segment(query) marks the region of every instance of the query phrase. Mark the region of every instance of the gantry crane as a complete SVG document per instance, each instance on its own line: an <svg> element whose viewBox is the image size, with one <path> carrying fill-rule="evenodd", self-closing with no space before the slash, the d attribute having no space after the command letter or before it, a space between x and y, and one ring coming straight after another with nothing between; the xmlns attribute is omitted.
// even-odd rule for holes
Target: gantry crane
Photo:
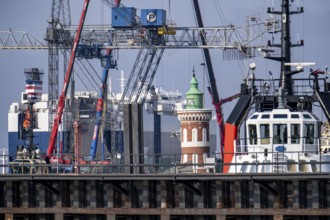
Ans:
<svg viewBox="0 0 330 220"><path fill-rule="evenodd" d="M69 33L63 29L71 26L71 20L70 7L69 0L53 0L52 2L51 15L48 20L48 26L47 30L46 39L48 46L48 98L49 120L49 129L51 130L53 126L54 119L57 107L59 88L59 47L70 47L72 38L70 38L70 33ZM64 67L67 63L67 57L64 53Z"/></svg>

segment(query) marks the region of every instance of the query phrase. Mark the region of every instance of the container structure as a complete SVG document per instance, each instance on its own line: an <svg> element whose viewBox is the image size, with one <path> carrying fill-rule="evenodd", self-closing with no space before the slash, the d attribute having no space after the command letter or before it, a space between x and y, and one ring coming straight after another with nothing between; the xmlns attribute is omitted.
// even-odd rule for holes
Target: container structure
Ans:
<svg viewBox="0 0 330 220"><path fill-rule="evenodd" d="M166 11L162 9L141 9L141 26L148 28L164 26L166 25Z"/></svg>

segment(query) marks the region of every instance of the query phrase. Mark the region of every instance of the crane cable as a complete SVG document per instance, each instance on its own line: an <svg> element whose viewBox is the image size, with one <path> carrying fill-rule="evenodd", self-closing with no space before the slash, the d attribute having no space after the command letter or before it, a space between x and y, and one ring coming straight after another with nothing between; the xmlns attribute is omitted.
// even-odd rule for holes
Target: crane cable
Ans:
<svg viewBox="0 0 330 220"><path fill-rule="evenodd" d="M227 26L228 24L228 23L225 17L221 6L220 5L219 1L217 0L213 0L214 2L217 13L221 21L222 25ZM237 60L237 63L241 73L244 78L244 73L246 68L243 66L245 66L247 65L242 63L244 62Z"/></svg>

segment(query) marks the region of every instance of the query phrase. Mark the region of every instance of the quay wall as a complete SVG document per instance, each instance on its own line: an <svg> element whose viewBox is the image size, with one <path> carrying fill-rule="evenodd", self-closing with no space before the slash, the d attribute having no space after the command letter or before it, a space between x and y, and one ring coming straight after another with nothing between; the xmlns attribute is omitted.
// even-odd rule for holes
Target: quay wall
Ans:
<svg viewBox="0 0 330 220"><path fill-rule="evenodd" d="M8 177L0 177L0 220L31 219L110 219L158 219L162 220L175 219L214 219L218 220L233 219L330 219L330 179L326 176L311 178L306 178L302 175L295 178L279 179L273 176L255 178L246 176L242 178L231 176L204 175L186 176L166 176L162 177L149 175L139 176L106 177L65 175L55 176L48 175L41 178L30 176L25 176L20 178Z"/></svg>

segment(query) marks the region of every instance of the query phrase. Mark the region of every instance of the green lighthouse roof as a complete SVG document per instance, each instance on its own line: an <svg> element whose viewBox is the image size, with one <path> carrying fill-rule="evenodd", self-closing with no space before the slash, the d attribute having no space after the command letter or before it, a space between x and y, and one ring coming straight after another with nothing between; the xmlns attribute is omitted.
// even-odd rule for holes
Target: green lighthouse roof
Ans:
<svg viewBox="0 0 330 220"><path fill-rule="evenodd" d="M194 69L193 71L193 76L190 82L190 88L186 93L186 109L202 109L203 107L203 92L200 91L198 87L198 82L195 76Z"/></svg>

